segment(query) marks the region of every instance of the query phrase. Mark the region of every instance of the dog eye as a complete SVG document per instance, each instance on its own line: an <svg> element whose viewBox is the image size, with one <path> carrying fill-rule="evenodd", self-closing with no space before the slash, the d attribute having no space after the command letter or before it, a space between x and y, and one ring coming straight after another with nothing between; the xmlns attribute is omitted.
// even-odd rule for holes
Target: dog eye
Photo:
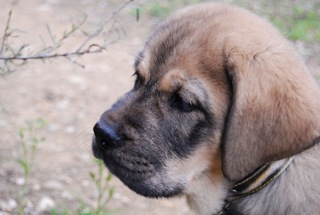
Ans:
<svg viewBox="0 0 320 215"><path fill-rule="evenodd" d="M138 71L137 71L132 75L135 76L136 76L135 84L134 85L134 89L137 89L140 85L141 87L141 85L143 82L143 80Z"/></svg>
<svg viewBox="0 0 320 215"><path fill-rule="evenodd" d="M171 100L170 102L172 107L179 109L181 111L185 112L189 112L193 111L196 107L192 103L185 100L179 95L178 94L174 94L170 100Z"/></svg>

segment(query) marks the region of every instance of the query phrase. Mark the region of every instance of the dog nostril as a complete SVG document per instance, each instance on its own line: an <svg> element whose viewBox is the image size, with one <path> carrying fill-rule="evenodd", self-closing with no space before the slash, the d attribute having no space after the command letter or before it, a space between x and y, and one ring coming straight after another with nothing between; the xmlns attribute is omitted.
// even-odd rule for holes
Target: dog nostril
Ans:
<svg viewBox="0 0 320 215"><path fill-rule="evenodd" d="M99 148L100 147L104 149L108 149L108 148L117 146L119 141L121 140L121 137L118 136L114 128L111 127L111 126L104 123L99 122L97 123L96 123L93 130L96 137L96 141Z"/></svg>

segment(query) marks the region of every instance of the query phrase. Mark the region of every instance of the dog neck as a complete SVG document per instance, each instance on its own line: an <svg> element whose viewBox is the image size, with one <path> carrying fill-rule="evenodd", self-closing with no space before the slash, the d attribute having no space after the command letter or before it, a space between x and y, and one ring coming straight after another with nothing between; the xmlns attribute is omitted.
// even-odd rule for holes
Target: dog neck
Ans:
<svg viewBox="0 0 320 215"><path fill-rule="evenodd" d="M185 193L187 198L188 205L195 211L199 214L206 215L214 214L221 210L225 203L225 198L227 198L228 193L228 189L230 185L227 179L221 174L212 174L207 172L202 175L196 178L191 181Z"/></svg>
<svg viewBox="0 0 320 215"><path fill-rule="evenodd" d="M268 163L260 167L252 173L250 174L239 182L233 185L233 187L231 191L231 196L227 199L230 201L234 201L241 198L248 196L257 192L265 187L273 181L277 179L286 169L292 161L294 159L294 155L293 157L287 158L270 163Z"/></svg>
<svg viewBox="0 0 320 215"><path fill-rule="evenodd" d="M232 209L232 204L237 200L239 200L255 193L262 189L275 180L286 170L294 158L294 157L287 158L277 161L265 164L250 174L239 182L233 185L221 174L206 172L200 177L194 179L188 187L186 193L188 204L196 211L200 214L206 215L215 214L242 214Z"/></svg>
<svg viewBox="0 0 320 215"><path fill-rule="evenodd" d="M239 182L234 184L232 188L229 192L229 194L226 200L222 210L218 214L241 214L232 209L232 204L236 201L251 195L261 190L277 179L287 168L293 160L295 156L291 156L293 157L283 159L265 164L254 171Z"/></svg>

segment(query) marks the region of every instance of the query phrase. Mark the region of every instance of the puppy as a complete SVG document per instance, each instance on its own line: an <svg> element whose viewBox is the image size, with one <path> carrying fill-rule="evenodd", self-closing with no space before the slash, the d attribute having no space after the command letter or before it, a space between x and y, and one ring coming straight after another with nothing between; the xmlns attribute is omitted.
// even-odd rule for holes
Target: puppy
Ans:
<svg viewBox="0 0 320 215"><path fill-rule="evenodd" d="M132 190L146 197L172 197L182 194L186 195L189 205L200 214L320 214L320 145L320 91L305 65L292 46L273 26L250 12L233 6L209 3L187 8L176 13L161 24L148 40L137 58L134 65L136 80L133 88L104 113L94 127L94 137L92 146L95 157L102 159L110 171Z"/></svg>

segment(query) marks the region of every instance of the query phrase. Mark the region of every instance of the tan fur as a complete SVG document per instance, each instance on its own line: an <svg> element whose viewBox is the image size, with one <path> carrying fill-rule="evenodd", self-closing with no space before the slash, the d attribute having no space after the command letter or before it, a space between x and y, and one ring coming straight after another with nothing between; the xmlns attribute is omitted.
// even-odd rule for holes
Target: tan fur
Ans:
<svg viewBox="0 0 320 215"><path fill-rule="evenodd" d="M186 82L183 71L177 70L171 70L173 71L169 71L162 79L159 85L158 90L161 91L171 93L177 90L182 87L185 83Z"/></svg>
<svg viewBox="0 0 320 215"><path fill-rule="evenodd" d="M215 150L216 154L211 153L211 156L208 161L210 161L208 172L199 176L194 178L190 183L185 193L186 193L187 202L193 210L198 212L200 214L212 214L212 212L220 211L224 202L224 198L226 198L230 184L224 177L222 173L221 164L221 155L219 150ZM203 162L204 158L207 158L202 154L197 152L197 156L202 160L199 162Z"/></svg>
<svg viewBox="0 0 320 215"><path fill-rule="evenodd" d="M148 81L150 79L149 66L149 56L147 52L144 55L143 61L141 61L139 65L137 65L135 69L139 76L140 74L141 78L145 81Z"/></svg>
<svg viewBox="0 0 320 215"><path fill-rule="evenodd" d="M193 77L189 77L184 71L177 69L167 72L165 75L162 79L158 87L158 91L162 93L171 93L171 94L177 91L184 97L188 98L188 101L192 103L196 103L197 101L204 102L207 98L207 96L204 89L201 88L201 84L198 80Z"/></svg>
<svg viewBox="0 0 320 215"><path fill-rule="evenodd" d="M172 57L168 59L168 68L178 68L190 76L205 80L203 84L210 93L212 108L224 121L228 103L228 87L222 72L227 69L233 85L233 93L232 104L226 126L224 139L222 144L223 152L223 165L224 173L230 180L239 180L264 163L287 157L299 153L314 144L313 140L320 134L320 103L319 90L300 57L296 55L291 45L269 24L252 14L239 8L222 5L206 4L201 6L188 8L177 13L164 24L163 32L158 32L151 38L149 46L151 50L157 47L157 43L165 38L170 31L170 24L178 22L188 23L189 28L193 33L189 35L188 42L177 47ZM222 173L220 169L211 168L203 179L194 179L190 184L188 198L190 204L202 214L209 214L214 212L215 202L221 207L221 202L225 197L225 193L211 199L219 189L227 184L226 179L221 179ZM175 79L170 72L163 80L161 86L167 89L171 87ZM211 74L199 67L199 62L205 62L205 68L211 69ZM203 157L203 163L207 157L198 154L194 156ZM251 214L249 209L246 213Z"/></svg>
<svg viewBox="0 0 320 215"><path fill-rule="evenodd" d="M244 214L317 214L320 210L320 189L318 184L320 177L319 140L315 141L320 135L320 90L301 59L292 46L273 26L250 12L233 6L209 3L187 8L178 12L161 24L145 45L143 56L136 63L136 69L144 83L121 100L116 108L105 113L105 122L110 119L126 132L132 137L130 141L139 144L139 151L146 148L145 166L138 166L143 170L147 169L151 174L138 175L132 164L138 159L129 152L136 146L127 144L128 150L120 149L121 156L110 154L119 164L119 174L135 192L158 197L166 195L179 186L191 206L200 214L214 214L220 212L233 183L243 178L258 167L269 162L296 155L287 171L261 191L234 203L234 207ZM169 103L176 92L190 104L200 105L196 111L180 111ZM184 148L194 144L194 148L183 154L168 152L168 148L172 149L177 142L178 133ZM196 135L192 132L198 122L207 122L200 132L203 136L194 143L188 142ZM164 167L157 170L151 159L154 153L164 156ZM129 181L123 165L128 165L136 181ZM146 140L148 147L138 141L141 135ZM170 142L166 144L154 140L156 138ZM144 119L136 122L132 119L138 116ZM174 129L164 130L159 125ZM165 125L161 124L165 119L169 123ZM122 156L127 156L127 160L123 161ZM143 126L147 122L150 129ZM137 127L144 132L136 132ZM148 136L150 131L155 136ZM153 150L150 156L149 149Z"/></svg>

